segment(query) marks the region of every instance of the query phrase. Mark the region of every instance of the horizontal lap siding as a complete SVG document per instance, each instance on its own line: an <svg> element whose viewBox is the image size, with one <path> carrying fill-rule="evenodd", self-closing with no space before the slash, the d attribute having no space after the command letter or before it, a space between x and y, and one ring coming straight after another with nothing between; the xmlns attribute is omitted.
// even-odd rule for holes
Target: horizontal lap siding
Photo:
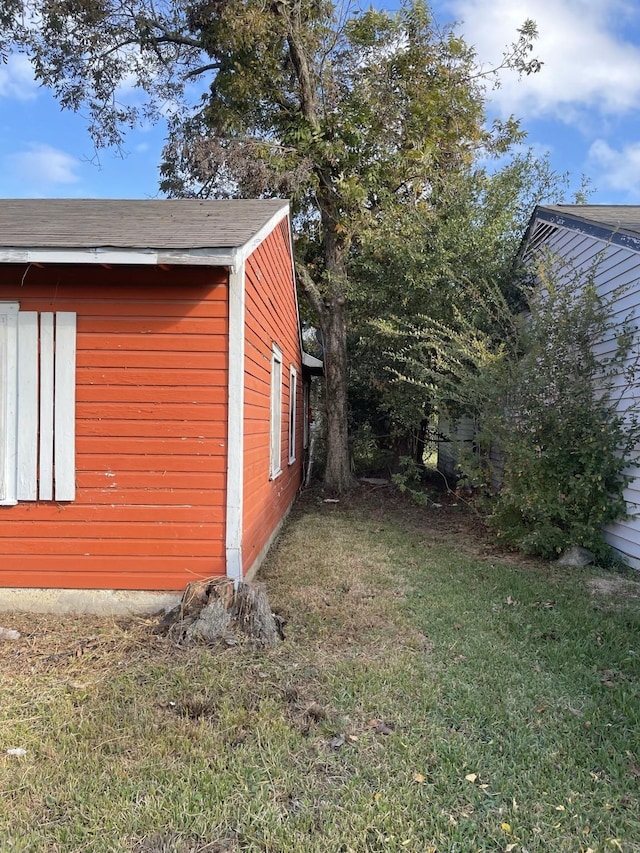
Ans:
<svg viewBox="0 0 640 853"><path fill-rule="evenodd" d="M259 556L293 501L301 483L302 457L302 375L297 306L293 280L288 225L285 219L262 243L246 262L245 341L245 378L243 534L243 566L245 574ZM270 411L272 346L275 342L282 352L282 438L280 454L282 473L270 481ZM289 380L290 364L297 369L296 462L289 465Z"/></svg>
<svg viewBox="0 0 640 853"><path fill-rule="evenodd" d="M0 300L19 300L21 310L77 312L76 425L76 500L72 503L21 503L13 507L0 507L0 586L138 589L181 589L193 578L225 574L223 508L225 504L227 398L227 273L222 270L179 268L164 271L154 268L68 268L0 267Z"/></svg>
<svg viewBox="0 0 640 853"><path fill-rule="evenodd" d="M640 325L640 254L627 247L561 227L545 245L555 256L560 256L567 262L562 271L570 281L572 269L578 268L586 275L592 272L597 291L604 299L611 300L611 316L615 324L610 335L596 346L595 351L599 357L611 356L616 349L615 336L625 323L635 328ZM640 467L635 463L627 472L632 479L624 492L629 516L610 525L605 530L605 538L633 568L640 569ZM622 371L614 381L613 385L618 411L623 412L638 400L640 392L637 386L630 386ZM632 359L636 358L640 343L637 338L631 354Z"/></svg>

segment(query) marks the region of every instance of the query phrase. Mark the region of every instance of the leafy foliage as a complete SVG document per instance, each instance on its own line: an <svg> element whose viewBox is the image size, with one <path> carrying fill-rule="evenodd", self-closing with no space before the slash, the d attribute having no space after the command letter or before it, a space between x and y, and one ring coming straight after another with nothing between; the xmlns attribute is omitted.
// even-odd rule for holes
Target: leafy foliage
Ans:
<svg viewBox="0 0 640 853"><path fill-rule="evenodd" d="M350 365L350 402L355 428L367 427L380 438L383 447L391 445L402 455L417 449L414 461L421 463L423 447L418 443L446 383L446 400L456 393L457 375L450 377L440 368L444 352L452 353L445 329L458 328L469 346L479 342L476 327L500 340L505 316L510 324L510 307L517 309L523 306L522 294L514 282L513 262L532 207L539 202L556 203L564 200L568 190L568 176L555 173L545 158L537 159L530 153L514 157L498 171L478 167L449 179L415 204L379 217L378 232L365 234L350 266L350 278L359 285L351 298ZM488 313L488 295L507 310ZM397 382L398 375L415 378L414 382ZM438 326L443 330L442 340L434 333ZM474 364L479 355L469 354Z"/></svg>
<svg viewBox="0 0 640 853"><path fill-rule="evenodd" d="M598 294L592 269L585 284L578 269L562 281L557 278L550 261L540 268L541 289L530 302L530 313L516 322L510 346L478 376L482 398L479 402L484 444L492 443L504 460L502 487L496 499L491 519L503 540L529 552L550 557L575 544L590 548L602 559L610 553L602 535L602 527L627 515L623 491L628 480L625 471L640 439L639 405L620 405L629 386L640 380L640 365L633 348L634 336L632 327L611 314L619 292L604 297Z"/></svg>
<svg viewBox="0 0 640 853"><path fill-rule="evenodd" d="M91 0L24 0L25 16L11 34L32 56L39 79L53 90L64 108L88 110L95 144L120 144L125 129L141 121L169 117L169 131L162 168L162 190L172 196L286 196L294 199L297 225L303 237L297 243L298 275L324 335L327 403L327 484L340 491L352 481L347 450L347 314L354 288L348 269L363 243L380 238L404 209L419 208L429 218L439 214L436 199L446 196L449 183L470 172L479 156L501 155L524 136L513 118L486 126L485 90L502 67L533 74L541 65L531 54L537 28L526 20L496 69L483 67L470 47L451 30L438 28L424 0L409 0L395 13L315 0L264 3L260 0Z"/></svg>
<svg viewBox="0 0 640 853"><path fill-rule="evenodd" d="M414 382L431 382L440 377L438 392L455 416L463 413L474 417L479 427L473 451L460 455L461 468L476 486L501 487L490 503L490 521L503 541L530 553L552 557L571 545L583 545L605 560L610 553L601 528L627 514L623 491L628 480L625 471L640 442L640 407L626 392L640 380L640 361L635 350L635 328L612 313L621 291L602 296L596 287L597 262L589 272L565 267L561 274L552 257L540 261L535 286L522 284L529 310L514 314L502 293L475 294L486 315L484 332L458 312L455 325L432 324L408 351L407 370ZM442 359L430 370L420 370L420 354L425 347L438 348Z"/></svg>

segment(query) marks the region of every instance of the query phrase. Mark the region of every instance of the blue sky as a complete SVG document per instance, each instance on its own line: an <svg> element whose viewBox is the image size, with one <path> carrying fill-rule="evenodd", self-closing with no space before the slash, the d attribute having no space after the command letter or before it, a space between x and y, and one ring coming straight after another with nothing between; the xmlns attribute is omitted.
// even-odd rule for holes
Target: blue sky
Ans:
<svg viewBox="0 0 640 853"><path fill-rule="evenodd" d="M460 21L460 31L487 65L499 60L503 47L515 39L517 27L528 17L535 19L540 35L534 51L544 64L540 73L521 80L510 74L503 75L500 88L489 92L489 117L518 116L528 134L527 144L538 153L548 152L554 169L571 174L573 187L578 188L583 174L592 181L591 203L640 204L640 0L440 0L432 4L439 21ZM29 63L24 56L13 56L0 70L0 197L156 197L158 193L158 165L163 136L162 127L147 127L130 132L122 153L102 149L96 157L83 116L61 111L49 94L35 84Z"/></svg>

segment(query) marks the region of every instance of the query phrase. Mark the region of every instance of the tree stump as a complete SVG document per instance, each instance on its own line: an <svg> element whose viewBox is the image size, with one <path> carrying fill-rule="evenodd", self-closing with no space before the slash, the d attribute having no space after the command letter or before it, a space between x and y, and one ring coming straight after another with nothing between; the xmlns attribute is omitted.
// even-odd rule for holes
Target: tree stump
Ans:
<svg viewBox="0 0 640 853"><path fill-rule="evenodd" d="M283 639L282 620L273 613L269 603L265 585L261 583L250 584L242 583L235 590L233 581L223 578L206 581L195 581L187 585L180 604L166 615L161 622L161 626L178 645L184 646L199 642L210 644L220 641L235 644L240 637L247 637L260 646L274 646Z"/></svg>

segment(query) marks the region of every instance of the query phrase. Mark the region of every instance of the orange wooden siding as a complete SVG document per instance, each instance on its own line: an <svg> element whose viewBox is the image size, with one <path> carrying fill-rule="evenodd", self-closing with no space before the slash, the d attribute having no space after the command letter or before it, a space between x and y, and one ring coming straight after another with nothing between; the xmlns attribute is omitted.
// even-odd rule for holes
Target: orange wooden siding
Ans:
<svg viewBox="0 0 640 853"><path fill-rule="evenodd" d="M284 219L249 257L246 264L245 325L245 374L243 544L243 566L245 572L249 570L293 501L301 483L302 461L302 374L297 305L293 281L288 224ZM270 422L272 346L274 342L282 352L282 393L281 474L270 481ZM297 369L296 461L289 465L289 377L291 364Z"/></svg>
<svg viewBox="0 0 640 853"><path fill-rule="evenodd" d="M18 300L21 310L77 312L76 431L76 501L66 504L27 502L0 508L1 586L136 589L181 589L193 578L225 574L224 532L227 408L227 272L219 269L182 267L164 271L154 267L60 267L8 266L0 269L0 300Z"/></svg>

